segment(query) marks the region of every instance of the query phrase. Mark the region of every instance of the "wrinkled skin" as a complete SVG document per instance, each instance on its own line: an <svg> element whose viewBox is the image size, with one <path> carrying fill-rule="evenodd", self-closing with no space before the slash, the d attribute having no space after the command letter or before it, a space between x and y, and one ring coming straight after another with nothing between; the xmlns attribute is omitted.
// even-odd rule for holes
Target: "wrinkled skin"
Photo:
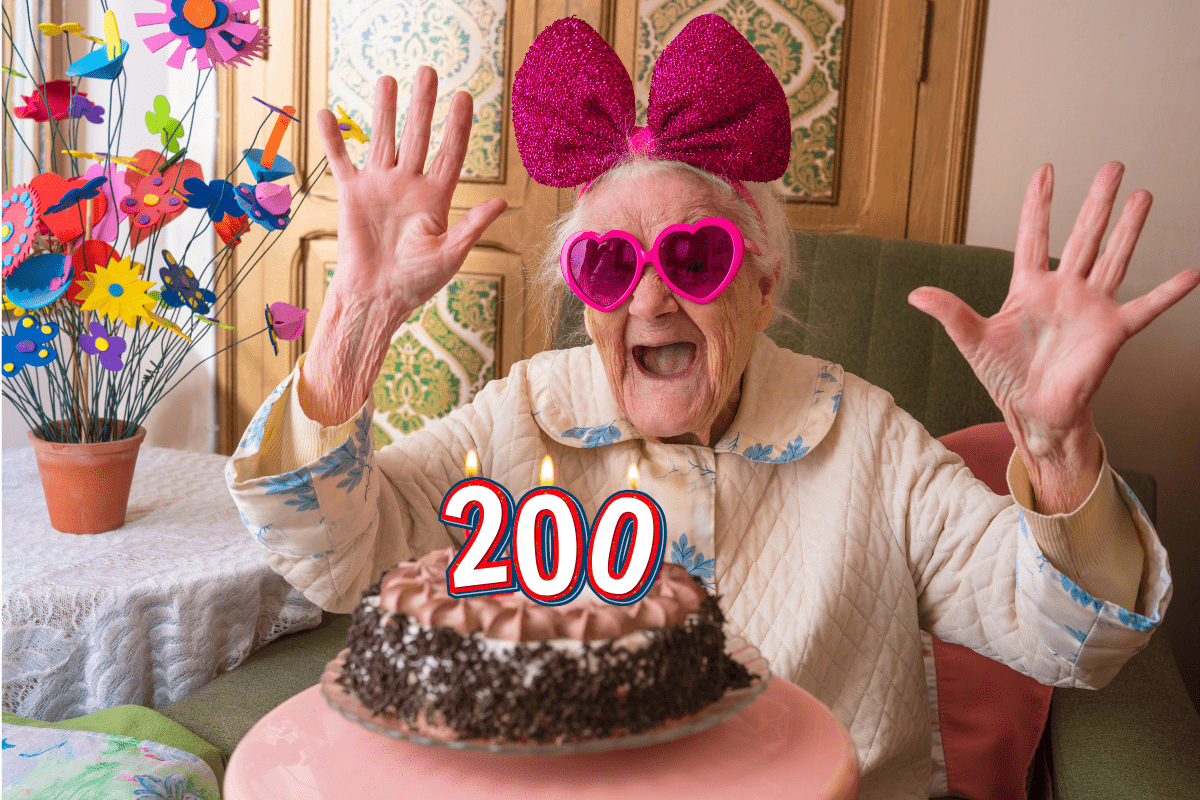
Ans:
<svg viewBox="0 0 1200 800"><path fill-rule="evenodd" d="M735 415L740 395L741 378L747 364L754 335L770 322L776 277L762 277L745 261L733 283L714 301L701 305L676 296L648 264L629 300L609 313L587 308L585 318L588 332L600 352L612 393L625 416L650 440L712 446L728 428ZM696 221L707 216L729 216L729 212L716 203L709 188L694 178L682 174L658 173L590 191L582 200L584 229L600 233L616 229L632 233L644 247L652 245L658 233L671 224ZM694 358L686 346L658 360L645 349L681 342L694 346Z"/></svg>

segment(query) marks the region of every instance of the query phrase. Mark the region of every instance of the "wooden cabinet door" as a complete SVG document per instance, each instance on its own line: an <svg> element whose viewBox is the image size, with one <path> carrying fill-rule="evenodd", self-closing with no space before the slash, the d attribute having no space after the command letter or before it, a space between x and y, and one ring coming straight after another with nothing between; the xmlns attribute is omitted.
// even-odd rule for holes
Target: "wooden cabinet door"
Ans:
<svg viewBox="0 0 1200 800"><path fill-rule="evenodd" d="M573 201L574 191L539 186L525 172L514 144L509 99L513 75L537 32L561 16L578 15L602 33L627 65L643 104L653 58L690 18L702 13L719 13L743 31L780 77L794 115L793 162L778 188L788 196L789 219L798 228L946 242L962 241L985 3L981 0L447 0L404 4L389 0L264 0L263 16L273 43L267 60L221 74L218 171L229 172L260 131L265 111L252 97L295 106L301 122L290 131L281 152L297 166L294 191L324 156L312 120L318 108L340 105L365 127L376 76L393 73L401 82L401 110L415 66L428 62L440 71L442 102L462 87L477 97L473 138L452 209L452 222L481 200L504 196L510 208L486 233L465 264L457 297L496 292L489 332L473 329L456 317L448 295L435 312L411 321L405 359L429 362L423 350L438 335L449 356L428 380L398 381L394 393L377 387L376 400L400 405L387 410L387 436L410 429L424 408L468 399L484 373L502 377L513 363L550 345L553 321L528 281L550 222ZM240 286L225 320L238 329L224 334L226 344L262 328L265 304L281 299L310 310L307 332L315 327L336 238L336 190L328 173L319 176L287 229ZM218 356L218 398L222 449L229 453L263 398L285 377L308 342L308 335L274 353L266 337L258 336ZM486 340L492 342L481 363L461 344ZM259 256L238 252L239 267ZM435 116L435 144L444 104ZM237 180L252 180L243 166Z"/></svg>

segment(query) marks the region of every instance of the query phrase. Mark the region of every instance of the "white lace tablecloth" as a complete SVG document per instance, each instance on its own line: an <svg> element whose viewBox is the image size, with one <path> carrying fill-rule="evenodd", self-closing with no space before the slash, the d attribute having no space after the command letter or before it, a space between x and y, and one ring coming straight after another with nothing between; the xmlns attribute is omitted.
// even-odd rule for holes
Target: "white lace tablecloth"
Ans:
<svg viewBox="0 0 1200 800"><path fill-rule="evenodd" d="M159 708L179 700L243 661L253 650L286 633L315 627L322 612L271 570L238 515L223 478L225 456L143 447L137 463L125 525L116 531L89 536L58 533L50 525L32 448L3 450L3 708L18 715L50 721L71 718L124 703Z"/></svg>

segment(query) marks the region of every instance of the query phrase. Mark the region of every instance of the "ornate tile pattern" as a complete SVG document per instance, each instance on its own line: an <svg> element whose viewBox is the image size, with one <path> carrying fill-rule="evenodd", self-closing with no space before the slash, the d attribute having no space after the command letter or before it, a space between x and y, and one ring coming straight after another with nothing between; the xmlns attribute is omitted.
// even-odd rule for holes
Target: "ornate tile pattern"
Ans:
<svg viewBox="0 0 1200 800"><path fill-rule="evenodd" d="M401 130L415 70L421 64L431 64L439 72L439 93L433 123L430 159L436 151L451 99L458 90L470 91L475 101L474 125L462 174L464 179L495 180L502 179L502 141L505 93L507 0L337 0L330 4L328 98L331 109L339 104L370 134L375 80L384 73L397 77L401 102L397 122L397 133ZM365 160L366 147L359 147L358 164Z"/></svg>
<svg viewBox="0 0 1200 800"><path fill-rule="evenodd" d="M641 0L635 73L639 121L644 120L653 65L661 51L694 16L712 12L726 19L744 35L768 63L784 87L792 118L793 141L790 168L774 186L786 197L798 199L831 199L834 195L840 71L845 18L845 0Z"/></svg>
<svg viewBox="0 0 1200 800"><path fill-rule="evenodd" d="M495 374L499 321L498 302L502 288L502 276L480 276L456 277L397 330L374 387L375 410L373 425L376 450L381 447L470 401ZM329 270L326 282L333 276Z"/></svg>

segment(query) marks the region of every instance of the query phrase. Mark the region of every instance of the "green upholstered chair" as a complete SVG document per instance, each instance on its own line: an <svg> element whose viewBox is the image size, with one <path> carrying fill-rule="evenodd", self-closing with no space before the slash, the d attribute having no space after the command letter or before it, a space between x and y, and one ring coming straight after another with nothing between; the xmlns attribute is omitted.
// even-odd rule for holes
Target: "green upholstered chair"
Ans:
<svg viewBox="0 0 1200 800"><path fill-rule="evenodd" d="M995 313L1006 294L1012 263L1011 252L975 247L886 240L846 235L797 234L799 254L808 277L791 288L787 304L804 326L791 326L773 334L780 345L838 362L846 369L886 389L936 436L1002 417L938 323L907 305L907 293L921 285L935 285L953 291L983 314ZM1200 797L1200 725L1161 631L1103 691L1056 689L1037 767L1039 780L1048 775L1057 798ZM327 615L318 629L284 638L251 655L242 665L162 712L229 754L252 724L272 708L317 681L324 666L342 646L348 622L347 616ZM575 342L571 334L581 328L582 305L568 294L563 303L557 346ZM1149 475L1121 472L1154 518L1155 484Z"/></svg>

